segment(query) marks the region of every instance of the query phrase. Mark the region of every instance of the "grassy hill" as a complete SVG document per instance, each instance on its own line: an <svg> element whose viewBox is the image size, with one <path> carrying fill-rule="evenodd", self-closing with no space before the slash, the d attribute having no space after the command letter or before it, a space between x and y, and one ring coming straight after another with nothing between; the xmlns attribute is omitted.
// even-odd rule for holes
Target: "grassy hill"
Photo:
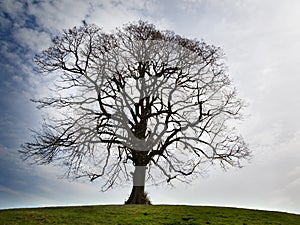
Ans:
<svg viewBox="0 0 300 225"><path fill-rule="evenodd" d="M217 224L230 225L258 225L263 224L300 225L300 215L277 212L263 211L243 209L218 207L188 206L176 206L160 205L152 206L124 205L120 206L116 205L106 205L104 206L61 207L26 209L20 209L0 210L0 225L6 225L13 224L15 225L20 224L24 225L29 224L102 224L108 225L112 224L116 225L135 224L163 224L167 225L188 224L209 224L213 225Z"/></svg>

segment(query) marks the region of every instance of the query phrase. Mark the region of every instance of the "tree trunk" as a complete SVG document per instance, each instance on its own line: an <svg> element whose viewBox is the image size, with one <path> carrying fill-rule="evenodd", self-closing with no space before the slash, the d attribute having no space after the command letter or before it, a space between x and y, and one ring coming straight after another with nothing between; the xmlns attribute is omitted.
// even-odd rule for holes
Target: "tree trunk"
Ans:
<svg viewBox="0 0 300 225"><path fill-rule="evenodd" d="M150 202L145 191L145 180L146 166L135 166L135 170L133 176L133 186L129 199L124 203L127 204L150 204Z"/></svg>

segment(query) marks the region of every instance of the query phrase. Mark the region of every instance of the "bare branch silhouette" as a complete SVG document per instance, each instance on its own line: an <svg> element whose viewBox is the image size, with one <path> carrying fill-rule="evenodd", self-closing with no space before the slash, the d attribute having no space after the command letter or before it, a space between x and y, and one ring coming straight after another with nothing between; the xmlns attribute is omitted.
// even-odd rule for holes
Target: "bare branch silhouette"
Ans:
<svg viewBox="0 0 300 225"><path fill-rule="evenodd" d="M54 39L51 47L34 57L40 72L59 77L53 96L35 100L40 108L53 108L61 114L57 118L46 121L41 130L34 133L34 140L23 145L21 152L25 158L33 159L37 163L44 164L60 161L67 167L66 176L87 177L92 181L102 176L106 181L102 189L106 190L133 177L133 189L127 203L143 204L146 171L156 167L169 183L173 179L182 179L193 174L201 172L201 165L207 165L218 161L225 168L229 166L240 166L240 161L249 157L249 150L242 137L236 134L230 126L230 121L241 119L241 110L244 106L242 101L237 97L236 91L231 85L223 60L223 53L221 49L201 41L186 39L170 31L159 31L153 25L140 21L136 23L128 24L111 34L104 33L98 26L85 24L81 27L65 30L61 36ZM134 172L130 173L134 167Z"/></svg>

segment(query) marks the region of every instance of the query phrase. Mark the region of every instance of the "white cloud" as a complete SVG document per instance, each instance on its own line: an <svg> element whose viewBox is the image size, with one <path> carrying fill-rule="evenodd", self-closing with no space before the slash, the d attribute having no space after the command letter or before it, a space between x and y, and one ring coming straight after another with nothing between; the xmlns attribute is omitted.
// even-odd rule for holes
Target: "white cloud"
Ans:
<svg viewBox="0 0 300 225"><path fill-rule="evenodd" d="M149 13L155 10L153 1L139 1L135 0L123 1L104 1L92 0L88 1L84 0L78 0L75 5L73 0L66 0L64 1L44 1L37 4L30 4L28 13L35 16L39 25L55 33L59 32L63 29L72 27L81 24L82 20L86 20L90 23L94 23L109 29L111 29L133 20L139 20L143 13Z"/></svg>
<svg viewBox="0 0 300 225"><path fill-rule="evenodd" d="M23 3L22 3L18 1L1 1L0 5L3 10L10 14L15 16L16 18L18 14L22 14L23 8Z"/></svg>
<svg viewBox="0 0 300 225"><path fill-rule="evenodd" d="M90 23L94 23L104 28L108 31L115 29L115 27L119 27L126 23L133 21L136 21L140 19L145 19L150 18L146 15L155 12L157 5L155 5L156 1L150 0L152 1L145 1L131 0L129 1L104 1L100 3L99 1L95 1L91 2L92 10L86 20Z"/></svg>
<svg viewBox="0 0 300 225"><path fill-rule="evenodd" d="M28 28L20 28L15 30L14 35L15 38L23 47L28 48L34 52L39 52L45 49L50 45L50 40L51 42L49 35L45 32L40 32L36 30Z"/></svg>
<svg viewBox="0 0 300 225"><path fill-rule="evenodd" d="M25 24L24 13L24 6L22 2L12 0L14 1L1 1L0 4L0 8L2 12L4 12L8 13L11 18L13 22L13 26L17 28L18 27L22 26Z"/></svg>
<svg viewBox="0 0 300 225"><path fill-rule="evenodd" d="M36 22L42 27L55 33L59 31L59 32L63 29L67 28L72 27L81 23L87 13L88 13L89 5L86 1L76 1L76 5L73 0L66 0L64 1L41 1L37 4L32 4L29 6L28 13L36 17Z"/></svg>

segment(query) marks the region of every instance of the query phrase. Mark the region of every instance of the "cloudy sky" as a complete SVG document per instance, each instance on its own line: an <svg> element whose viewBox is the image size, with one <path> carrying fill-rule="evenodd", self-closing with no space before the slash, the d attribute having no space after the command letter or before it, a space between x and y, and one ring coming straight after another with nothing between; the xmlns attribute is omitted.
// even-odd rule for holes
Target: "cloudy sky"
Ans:
<svg viewBox="0 0 300 225"><path fill-rule="evenodd" d="M207 42L223 48L231 77L241 97L245 99L249 106L245 111L246 117L238 127L253 152L253 159L242 169L232 169L225 172L218 168L212 167L206 175L196 180L191 184L175 183L174 188L166 185L146 187L154 204L182 204L227 206L286 211L300 213L300 103L299 99L300 93L300 1L295 0L127 0L0 0L0 156L0 208L44 206L56 205L113 204L122 204L129 195L131 187L116 188L104 193L100 192L100 183L79 182L60 179L61 169L49 166L31 166L21 161L17 151L22 143L30 139L29 129L39 127L40 113L28 99L46 93L46 80L34 73L32 59L34 54L46 48L50 43L51 38L60 33L62 29L80 25L84 19L89 23L94 23L109 31L128 22L143 19L155 24L157 28L173 30L177 33L190 38L203 39Z"/></svg>

